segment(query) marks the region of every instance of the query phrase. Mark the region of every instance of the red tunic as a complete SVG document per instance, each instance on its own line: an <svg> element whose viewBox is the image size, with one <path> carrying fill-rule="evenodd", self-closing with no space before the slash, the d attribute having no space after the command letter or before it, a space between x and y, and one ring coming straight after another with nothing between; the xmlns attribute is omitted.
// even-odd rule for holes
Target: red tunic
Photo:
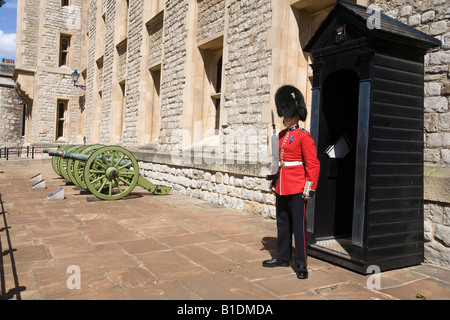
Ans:
<svg viewBox="0 0 450 320"><path fill-rule="evenodd" d="M282 167L280 164L279 172L279 176L276 184L275 191L278 195L290 195L302 193L307 181L312 182L311 191L315 191L318 183L320 168L320 163L317 157L317 153L315 144L310 134L306 130L297 128L293 130L285 129L279 133L279 149L280 161L302 161L302 165Z"/></svg>

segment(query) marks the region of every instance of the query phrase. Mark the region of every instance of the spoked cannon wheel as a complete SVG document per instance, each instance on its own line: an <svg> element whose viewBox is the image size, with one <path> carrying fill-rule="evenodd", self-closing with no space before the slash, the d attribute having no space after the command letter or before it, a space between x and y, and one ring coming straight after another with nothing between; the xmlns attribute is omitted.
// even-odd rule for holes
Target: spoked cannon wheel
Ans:
<svg viewBox="0 0 450 320"><path fill-rule="evenodd" d="M73 166L73 168L76 184L85 190L88 189L85 182L84 178L84 174L85 162L79 160L75 160ZM92 145L84 149L79 153L82 155L90 155L97 150L105 146L101 145Z"/></svg>
<svg viewBox="0 0 450 320"><path fill-rule="evenodd" d="M100 199L107 200L117 200L122 198L129 194L135 187L138 182L139 176L138 164L134 156L127 150L121 147L115 146L103 147L93 152L86 163L84 169L84 181L89 191Z"/></svg>
<svg viewBox="0 0 450 320"><path fill-rule="evenodd" d="M62 177L69 183L75 184L75 183L72 179L69 174L70 169L68 165L68 163L69 159L59 158L58 161L58 166ZM78 145L74 145L62 150L65 152L73 152L80 148L80 146Z"/></svg>
<svg viewBox="0 0 450 320"><path fill-rule="evenodd" d="M56 157L52 157L52 166L55 172L56 173L60 176L62 176L61 170L59 164L59 159L61 158ZM66 145L61 147L56 151L63 151L73 146L71 145Z"/></svg>
<svg viewBox="0 0 450 320"><path fill-rule="evenodd" d="M66 172L68 176L70 179L70 181L79 187L83 187L77 182L78 175L78 172L74 170L74 165L76 161L77 160L72 159L68 159L67 162L66 168ZM87 146L80 146L74 150L73 151L73 152L80 153L85 149L89 147Z"/></svg>

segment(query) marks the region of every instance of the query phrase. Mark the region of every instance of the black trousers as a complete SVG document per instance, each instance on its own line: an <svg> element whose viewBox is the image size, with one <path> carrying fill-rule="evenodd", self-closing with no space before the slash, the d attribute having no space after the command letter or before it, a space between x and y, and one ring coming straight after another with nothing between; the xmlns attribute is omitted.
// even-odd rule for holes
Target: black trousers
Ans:
<svg viewBox="0 0 450 320"><path fill-rule="evenodd" d="M277 240L278 250L275 256L277 259L285 261L290 261L292 252L292 235L294 235L295 247L295 261L297 266L307 266L306 235L306 216L305 214L306 204L301 194L294 194L296 195L276 196L276 208L277 230Z"/></svg>

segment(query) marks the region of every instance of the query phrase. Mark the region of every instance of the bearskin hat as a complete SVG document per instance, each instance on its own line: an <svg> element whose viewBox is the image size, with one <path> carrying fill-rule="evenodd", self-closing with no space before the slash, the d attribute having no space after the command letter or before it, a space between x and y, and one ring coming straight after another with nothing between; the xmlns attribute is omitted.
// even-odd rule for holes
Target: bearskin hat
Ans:
<svg viewBox="0 0 450 320"><path fill-rule="evenodd" d="M303 96L299 90L293 86L289 85L284 85L278 89L275 95L275 101L277 112L279 117L293 117L299 115L300 121L304 122L307 117L307 111L305 102Z"/></svg>

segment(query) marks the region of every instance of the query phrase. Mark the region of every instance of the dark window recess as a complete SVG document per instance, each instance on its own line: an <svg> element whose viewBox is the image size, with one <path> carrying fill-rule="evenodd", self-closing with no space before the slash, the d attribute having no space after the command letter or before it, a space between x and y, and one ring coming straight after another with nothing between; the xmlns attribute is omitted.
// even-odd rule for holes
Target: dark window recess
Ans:
<svg viewBox="0 0 450 320"><path fill-rule="evenodd" d="M57 130L57 138L65 137L64 136L65 116L65 115L67 107L67 102L59 102L58 105L58 111Z"/></svg>
<svg viewBox="0 0 450 320"><path fill-rule="evenodd" d="M68 56L70 44L70 38L68 37L62 37L61 39L60 58L60 66L63 66L68 64Z"/></svg>

